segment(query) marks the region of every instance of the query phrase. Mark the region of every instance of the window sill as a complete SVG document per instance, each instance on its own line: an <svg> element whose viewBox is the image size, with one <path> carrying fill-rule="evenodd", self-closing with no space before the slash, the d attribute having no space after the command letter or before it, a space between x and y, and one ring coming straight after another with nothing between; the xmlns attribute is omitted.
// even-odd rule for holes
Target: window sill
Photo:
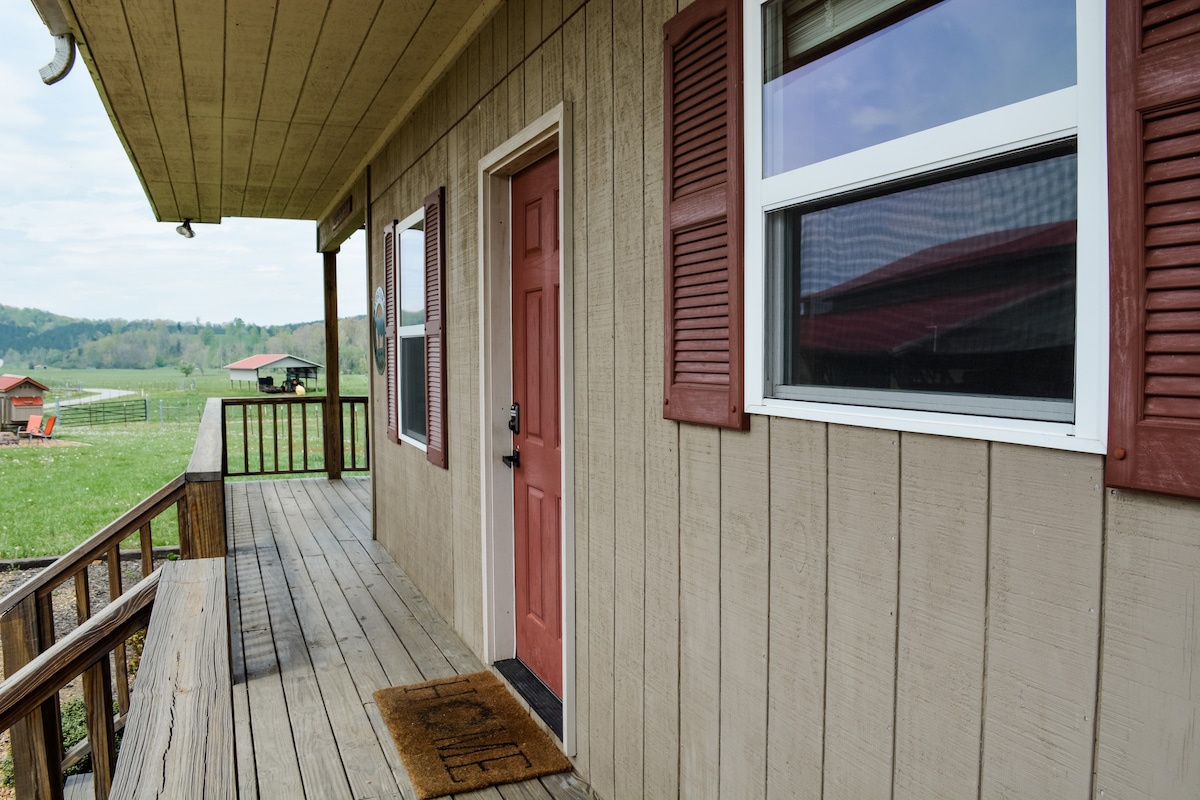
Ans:
<svg viewBox="0 0 1200 800"><path fill-rule="evenodd" d="M1032 446L1058 450L1102 454L1106 453L1106 443L1103 435L1082 425L1021 420L965 415L770 399L764 399L759 402L748 403L746 409L749 414L872 428Z"/></svg>
<svg viewBox="0 0 1200 800"><path fill-rule="evenodd" d="M419 440L410 437L404 434L399 434L399 439L401 443L411 445L415 447L423 452L427 452L427 444Z"/></svg>

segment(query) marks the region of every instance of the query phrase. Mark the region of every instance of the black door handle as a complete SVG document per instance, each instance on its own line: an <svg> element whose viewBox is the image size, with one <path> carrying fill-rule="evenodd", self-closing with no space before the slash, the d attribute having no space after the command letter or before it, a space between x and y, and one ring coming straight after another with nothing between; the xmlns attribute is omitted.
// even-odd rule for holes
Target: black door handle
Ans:
<svg viewBox="0 0 1200 800"><path fill-rule="evenodd" d="M502 462L510 469L520 467L520 450L515 448L511 455L502 456Z"/></svg>

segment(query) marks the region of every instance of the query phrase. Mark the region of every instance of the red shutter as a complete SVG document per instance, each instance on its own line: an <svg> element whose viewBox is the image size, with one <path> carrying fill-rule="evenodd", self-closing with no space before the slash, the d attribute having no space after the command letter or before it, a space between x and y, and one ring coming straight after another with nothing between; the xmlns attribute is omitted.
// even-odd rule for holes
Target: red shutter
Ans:
<svg viewBox="0 0 1200 800"><path fill-rule="evenodd" d="M664 417L746 430L750 421L743 408L743 192L741 3L730 0L698 0L665 24L664 252L665 346Z"/></svg>
<svg viewBox="0 0 1200 800"><path fill-rule="evenodd" d="M399 443L397 380L398 371L397 310L395 240L396 222L394 221L384 227L385 311L385 339L386 367L385 371L387 418L387 436L390 441Z"/></svg>
<svg viewBox="0 0 1200 800"><path fill-rule="evenodd" d="M1106 481L1110 485L1200 498L1200 5L1194 0L1167 0L1163 2L1109 0L1108 11L1109 154L1112 321L1110 426Z"/></svg>
<svg viewBox="0 0 1200 800"><path fill-rule="evenodd" d="M445 188L441 187L425 198L424 212L425 240L425 274L426 296L425 310L426 414L427 456L429 462L443 468L447 468L446 418L447 414L446 391L444 296L446 238L444 220Z"/></svg>

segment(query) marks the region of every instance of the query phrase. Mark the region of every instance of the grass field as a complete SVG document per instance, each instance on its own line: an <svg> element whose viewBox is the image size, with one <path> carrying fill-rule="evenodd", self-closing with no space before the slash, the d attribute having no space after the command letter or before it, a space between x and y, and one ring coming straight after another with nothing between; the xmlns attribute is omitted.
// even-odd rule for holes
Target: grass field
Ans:
<svg viewBox="0 0 1200 800"><path fill-rule="evenodd" d="M52 389L45 395L46 413L52 413L54 398L67 399L88 388L126 389L150 400L150 422L87 427L75 426L55 427L55 439L82 446L8 446L0 449L0 559L63 554L125 512L186 469L193 447L200 416L207 397L254 396L253 390L232 388L224 371L185 378L175 369L153 370L40 370L31 376ZM177 544L173 511L154 530L155 545ZM342 394L366 394L367 376L342 376Z"/></svg>

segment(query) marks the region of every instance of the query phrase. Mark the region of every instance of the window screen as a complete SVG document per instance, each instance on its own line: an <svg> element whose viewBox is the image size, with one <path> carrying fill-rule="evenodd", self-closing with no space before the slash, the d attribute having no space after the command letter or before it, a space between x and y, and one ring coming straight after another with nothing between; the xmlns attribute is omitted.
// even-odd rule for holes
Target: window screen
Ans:
<svg viewBox="0 0 1200 800"><path fill-rule="evenodd" d="M934 409L1049 420L1071 419L1074 394L1077 184L1074 147L1059 146L927 177L918 183L874 189L873 193L768 213L768 262L774 354L771 377L777 397L903 408Z"/></svg>

